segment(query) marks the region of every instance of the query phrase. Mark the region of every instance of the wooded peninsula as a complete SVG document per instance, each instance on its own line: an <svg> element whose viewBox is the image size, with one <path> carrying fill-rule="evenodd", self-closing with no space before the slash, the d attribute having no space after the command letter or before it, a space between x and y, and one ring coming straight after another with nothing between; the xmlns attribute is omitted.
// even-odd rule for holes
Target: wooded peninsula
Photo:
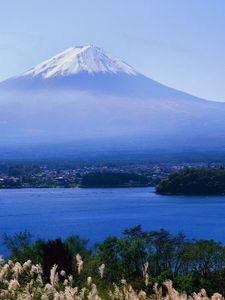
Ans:
<svg viewBox="0 0 225 300"><path fill-rule="evenodd" d="M187 168L175 173L171 174L167 178L163 180L157 185L156 190L157 194L178 195L225 195L225 169L221 167L217 169L215 168Z"/></svg>

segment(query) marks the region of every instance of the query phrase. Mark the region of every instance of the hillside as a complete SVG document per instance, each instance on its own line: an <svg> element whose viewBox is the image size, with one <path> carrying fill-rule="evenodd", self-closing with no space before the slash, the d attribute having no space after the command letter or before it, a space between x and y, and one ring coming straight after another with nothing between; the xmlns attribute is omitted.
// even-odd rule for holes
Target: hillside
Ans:
<svg viewBox="0 0 225 300"><path fill-rule="evenodd" d="M225 195L225 169L220 169L200 168L198 169L185 169L176 173L172 174L166 179L160 182L156 189L157 193L161 194L182 195Z"/></svg>

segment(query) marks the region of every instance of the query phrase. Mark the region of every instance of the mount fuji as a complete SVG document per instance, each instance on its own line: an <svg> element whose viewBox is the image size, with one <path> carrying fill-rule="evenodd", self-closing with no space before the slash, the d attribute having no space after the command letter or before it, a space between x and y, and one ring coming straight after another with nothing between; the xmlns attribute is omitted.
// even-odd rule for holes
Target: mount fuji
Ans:
<svg viewBox="0 0 225 300"><path fill-rule="evenodd" d="M48 147L58 145L63 148L75 145L75 149L95 149L103 151L137 151L149 151L155 149L169 149L178 150L190 149L194 150L223 149L225 145L225 104L213 101L204 100L166 86L155 81L145 76L126 63L97 47L89 45L80 47L70 48L43 62L22 74L11 78L0 83L0 120L1 148L19 145L40 145Z"/></svg>

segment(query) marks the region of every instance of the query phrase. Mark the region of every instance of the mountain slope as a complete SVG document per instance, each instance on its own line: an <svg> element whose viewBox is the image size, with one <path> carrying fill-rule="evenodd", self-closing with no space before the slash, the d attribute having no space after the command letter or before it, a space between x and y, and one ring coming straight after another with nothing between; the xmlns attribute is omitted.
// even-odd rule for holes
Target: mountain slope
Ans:
<svg viewBox="0 0 225 300"><path fill-rule="evenodd" d="M149 149L184 149L191 148L196 150L213 148L223 148L225 144L225 104L204 100L165 86L143 75L124 62L106 53L101 49L90 45L85 47L70 48L31 69L23 74L0 83L0 131L2 143L22 143L33 144L76 143L78 148L84 141L99 148L110 144L112 150L115 145L126 150Z"/></svg>
<svg viewBox="0 0 225 300"><path fill-rule="evenodd" d="M14 77L1 83L0 85L1 89L11 90L34 89L62 89L89 90L106 91L107 94L112 93L124 94L152 97L165 97L190 98L190 95L168 87L142 75L129 65L101 49L90 45L81 47L70 48L41 63L19 76Z"/></svg>
<svg viewBox="0 0 225 300"><path fill-rule="evenodd" d="M124 73L130 75L136 75L137 73L132 67L117 58L112 56L101 49L90 45L82 47L70 48L57 55L38 65L27 72L24 73L24 76L28 76L35 77L40 76L44 78L49 78L57 76L66 76L73 75L77 74L81 72L87 72L88 74L105 73L117 74L118 73Z"/></svg>

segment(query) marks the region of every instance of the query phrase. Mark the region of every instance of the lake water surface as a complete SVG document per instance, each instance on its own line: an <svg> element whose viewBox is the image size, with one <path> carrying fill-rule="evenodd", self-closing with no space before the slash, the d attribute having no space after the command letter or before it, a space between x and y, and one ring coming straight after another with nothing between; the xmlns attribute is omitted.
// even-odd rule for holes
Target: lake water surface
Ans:
<svg viewBox="0 0 225 300"><path fill-rule="evenodd" d="M199 238L212 239L225 243L225 196L164 196L156 195L153 188L132 188L82 189L76 188L74 189L26 189L0 190L0 237L5 233L12 234L27 230L36 238L45 238L66 237L73 234L78 234L82 237L89 238L92 243L100 241L105 237L111 235L120 235L124 228L142 224L144 230L156 230L163 228L175 233L181 230L190 238ZM6 252L1 242L0 242L0 253Z"/></svg>

